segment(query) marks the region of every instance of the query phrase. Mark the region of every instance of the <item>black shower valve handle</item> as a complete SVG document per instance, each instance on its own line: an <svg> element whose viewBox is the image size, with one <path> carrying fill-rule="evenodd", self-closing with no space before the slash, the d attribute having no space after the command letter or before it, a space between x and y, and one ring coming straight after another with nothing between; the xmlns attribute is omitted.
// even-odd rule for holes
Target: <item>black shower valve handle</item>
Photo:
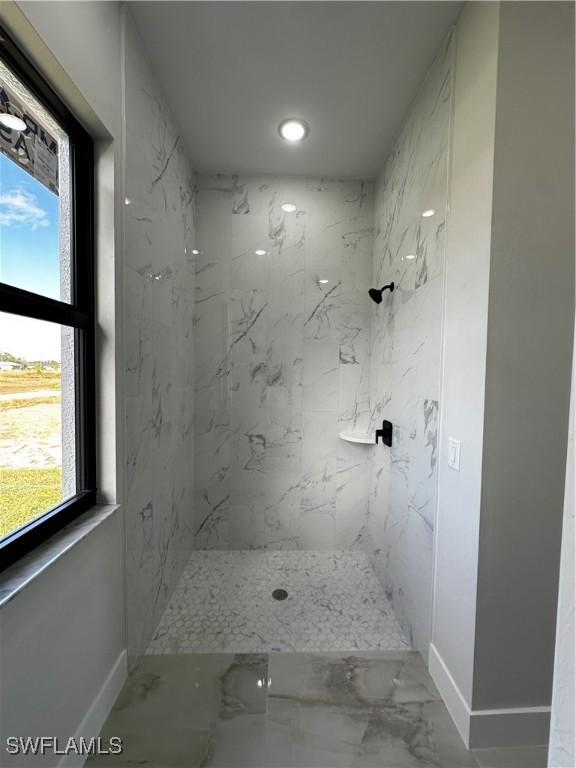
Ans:
<svg viewBox="0 0 576 768"><path fill-rule="evenodd" d="M390 421L384 420L382 423L382 428L375 431L375 444L378 444L379 438L382 437L382 443L391 448L392 444L393 426Z"/></svg>

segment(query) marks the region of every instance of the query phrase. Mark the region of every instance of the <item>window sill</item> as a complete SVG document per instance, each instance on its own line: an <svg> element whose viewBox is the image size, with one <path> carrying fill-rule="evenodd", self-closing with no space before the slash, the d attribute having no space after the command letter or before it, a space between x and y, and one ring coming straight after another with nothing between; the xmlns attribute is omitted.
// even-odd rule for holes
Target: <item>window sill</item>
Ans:
<svg viewBox="0 0 576 768"><path fill-rule="evenodd" d="M96 528L120 509L118 505L97 505L60 530L32 551L20 559L0 574L0 609L8 603L63 556L68 551L85 538Z"/></svg>

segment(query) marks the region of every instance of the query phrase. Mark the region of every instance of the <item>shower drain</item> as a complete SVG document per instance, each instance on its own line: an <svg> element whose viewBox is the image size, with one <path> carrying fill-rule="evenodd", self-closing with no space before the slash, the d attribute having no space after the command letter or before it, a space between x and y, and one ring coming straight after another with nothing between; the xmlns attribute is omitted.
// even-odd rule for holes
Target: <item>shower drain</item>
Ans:
<svg viewBox="0 0 576 768"><path fill-rule="evenodd" d="M284 589L275 589L272 593L272 597L276 600L280 601L285 600L288 596L288 592Z"/></svg>

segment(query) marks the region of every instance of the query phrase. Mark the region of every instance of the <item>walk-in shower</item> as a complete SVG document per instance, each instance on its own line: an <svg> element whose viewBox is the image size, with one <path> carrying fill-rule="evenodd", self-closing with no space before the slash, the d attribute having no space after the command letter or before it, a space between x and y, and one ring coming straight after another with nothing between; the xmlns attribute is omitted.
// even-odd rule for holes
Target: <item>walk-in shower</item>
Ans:
<svg viewBox="0 0 576 768"><path fill-rule="evenodd" d="M436 372L439 354L444 212L439 201L446 182L442 172L448 140L451 47L445 41L398 146L377 181L282 174L199 174L195 175L194 286L194 498L192 528L194 550L153 637L148 652L359 650L425 649L429 643L438 403ZM402 284L401 302L383 300ZM421 189L417 168L426 168L427 184ZM425 117L432 104L439 105L433 122ZM274 600L274 589L285 590L286 600ZM371 312L366 293L380 310Z"/></svg>
<svg viewBox="0 0 576 768"><path fill-rule="evenodd" d="M355 152L368 141L357 135L354 144L334 144L340 123L321 119L315 108L323 86L315 81L310 103L295 104L306 125L304 142L285 142L277 126L294 112L286 93L307 94L293 70L300 60L281 70L290 83L260 96L260 81L267 78L258 46L250 44L255 81L241 92L266 107L270 120L252 119L242 152L236 152L237 136L213 156L214 145L201 146L194 131L204 117L202 109L188 124L187 101L178 96L170 102L182 124L183 139L147 95L156 91L151 79L137 64L127 67L129 101L127 158L130 175L140 180L143 152L151 152L156 164L143 182L129 184L127 267L133 339L133 363L129 365L128 446L136 461L129 466L130 594L130 653L313 651L369 651L427 647L429 643L439 400L438 376L445 225L446 178L453 51L446 18L412 80L423 88L406 94L403 104L414 103L408 116L402 108L366 163ZM135 4L136 21L169 93L181 73L177 60L156 59L158 26L173 41L184 27L201 29L216 8L215 4L179 3L159 15L149 3ZM308 4L265 4L273 19L268 30L279 46L305 29L332 46L335 40L325 34L325 17ZM202 36L184 49L201 90L215 72ZM240 4L217 4L241 30L242 50L253 33ZM169 250L156 244L165 220L164 190L177 195L170 205ZM224 80L197 97L200 104L218 96L226 108L229 70L223 70ZM219 114L206 136L217 145L231 122ZM165 280L146 281L147 272L159 273L168 266L165 252L179 254ZM140 307L155 314L152 325L138 324ZM339 77L322 65L327 93ZM154 454L140 453L143 425ZM373 4L377 17L399 9ZM195 153L188 166L184 152L189 143ZM341 62L340 46L333 46L333 62ZM157 161L155 153L157 135L164 139ZM273 590L285 590L285 600L273 599ZM388 50L379 43L373 50L378 58ZM357 98L357 81L350 83L350 98ZM179 150L164 170L172 146ZM429 19L421 33L431 40ZM151 461L163 470L156 477Z"/></svg>

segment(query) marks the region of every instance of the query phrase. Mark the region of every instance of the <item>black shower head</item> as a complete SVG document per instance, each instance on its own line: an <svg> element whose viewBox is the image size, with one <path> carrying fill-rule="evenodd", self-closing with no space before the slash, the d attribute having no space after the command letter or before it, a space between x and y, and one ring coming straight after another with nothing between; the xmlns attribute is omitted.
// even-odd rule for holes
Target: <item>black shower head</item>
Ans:
<svg viewBox="0 0 576 768"><path fill-rule="evenodd" d="M382 290L378 289L371 288L368 292L370 297L374 302L378 304L382 302Z"/></svg>
<svg viewBox="0 0 576 768"><path fill-rule="evenodd" d="M376 289L372 288L368 291L370 297L375 303L380 304L383 298L383 293L387 288L392 292L394 289L394 282L392 282L388 285L384 286L380 289Z"/></svg>

